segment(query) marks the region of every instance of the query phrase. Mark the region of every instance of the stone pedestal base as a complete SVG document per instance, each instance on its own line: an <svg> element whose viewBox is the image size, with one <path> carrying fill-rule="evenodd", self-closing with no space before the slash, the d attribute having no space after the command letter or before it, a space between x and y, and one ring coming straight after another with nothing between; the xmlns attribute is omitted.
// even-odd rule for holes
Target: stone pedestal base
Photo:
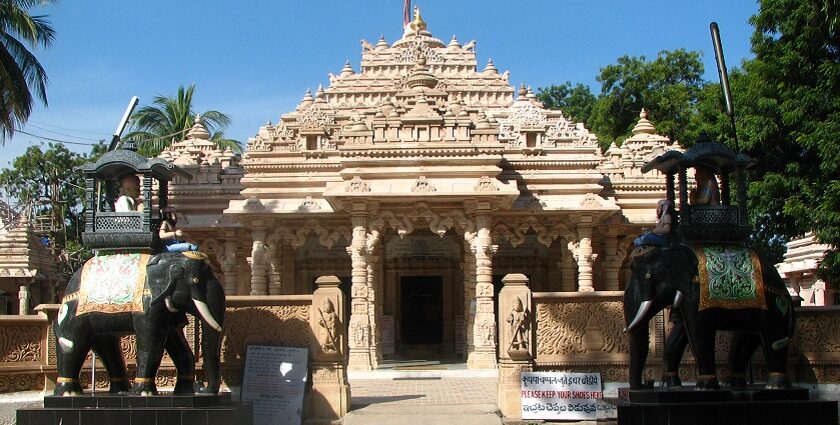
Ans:
<svg viewBox="0 0 840 425"><path fill-rule="evenodd" d="M469 369L496 369L496 357L495 352L477 351L468 354L467 365Z"/></svg>
<svg viewBox="0 0 840 425"><path fill-rule="evenodd" d="M309 393L305 424L329 423L344 417L350 406L350 388L347 382L347 375L343 367L332 367L320 365L313 365L312 372L313 387Z"/></svg>
<svg viewBox="0 0 840 425"><path fill-rule="evenodd" d="M678 423L683 424L747 425L828 424L834 425L838 423L837 401L808 400L808 390L802 389L768 390L756 387L733 390L696 390L690 387L676 389L630 390L625 388L619 389L619 401L617 407L619 425L662 425Z"/></svg>
<svg viewBox="0 0 840 425"><path fill-rule="evenodd" d="M134 424L182 425L202 425L225 424L250 425L254 422L251 402L231 402L230 393L224 393L217 395L199 395L179 396L169 395L149 396L89 395L62 397L58 396L45 396L44 401L44 408L31 408L17 410L16 423L20 425L52 425L56 424L73 425Z"/></svg>

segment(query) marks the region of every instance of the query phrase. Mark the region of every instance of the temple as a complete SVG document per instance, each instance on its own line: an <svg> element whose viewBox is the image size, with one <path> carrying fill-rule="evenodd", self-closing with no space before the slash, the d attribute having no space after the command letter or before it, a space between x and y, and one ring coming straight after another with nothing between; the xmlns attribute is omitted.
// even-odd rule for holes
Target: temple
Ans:
<svg viewBox="0 0 840 425"><path fill-rule="evenodd" d="M179 210L179 227L210 256L228 294L254 296L312 294L317 276L338 275L349 307L349 369L375 369L384 359L438 356L465 360L470 368L496 368L496 297L508 273L526 274L535 292L620 291L630 243L644 227L655 223L655 204L665 193L664 178L657 172L642 174L640 168L647 160L675 147L668 138L659 135L643 110L630 138L602 153L595 135L557 110L546 110L529 87L512 85L508 71L500 72L491 59L480 69L476 57L476 42L443 41L433 36L418 14L399 39L390 44L383 36L375 44L363 40L360 67L345 63L337 74L329 74L329 87L307 92L296 108L257 130L242 158L213 146L199 116L184 140L175 143L160 156L192 173L192 180L177 176L170 184L170 200Z"/></svg>

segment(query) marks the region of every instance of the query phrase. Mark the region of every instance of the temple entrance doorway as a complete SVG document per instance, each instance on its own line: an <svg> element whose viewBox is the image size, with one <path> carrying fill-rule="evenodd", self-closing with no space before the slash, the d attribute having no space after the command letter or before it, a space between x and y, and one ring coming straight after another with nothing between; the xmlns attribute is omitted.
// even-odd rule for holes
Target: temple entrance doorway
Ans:
<svg viewBox="0 0 840 425"><path fill-rule="evenodd" d="M399 291L400 291L399 346L398 354L402 357L439 357L442 351L444 319L443 304L443 276L401 276Z"/></svg>

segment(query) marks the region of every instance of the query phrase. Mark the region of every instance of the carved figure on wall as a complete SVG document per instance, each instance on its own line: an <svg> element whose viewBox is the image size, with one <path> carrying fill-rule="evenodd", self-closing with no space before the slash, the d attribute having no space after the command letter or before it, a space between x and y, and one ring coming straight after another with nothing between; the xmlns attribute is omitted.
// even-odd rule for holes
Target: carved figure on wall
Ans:
<svg viewBox="0 0 840 425"><path fill-rule="evenodd" d="M214 276L204 254L196 252L165 253L152 256L145 254L119 254L98 256L89 260L69 281L53 328L57 344L57 382L54 392L57 396L82 394L78 376L89 350L93 349L104 364L111 378L111 393L129 391L125 364L120 347L120 335L136 334L137 366L134 393L144 395L156 394L155 377L165 348L179 371L174 392L183 394L195 392L195 360L181 329L186 320L185 312L201 320L203 367L207 382L206 392L217 393L220 385L220 357L225 308L224 290Z"/></svg>
<svg viewBox="0 0 840 425"><path fill-rule="evenodd" d="M506 320L509 325L511 338L508 350L527 350L527 329L528 325L527 316L527 312L523 309L523 304L520 297L516 297L514 300L513 307Z"/></svg>
<svg viewBox="0 0 840 425"><path fill-rule="evenodd" d="M321 328L321 339L322 343L321 347L324 352L327 353L337 352L339 348L338 343L338 336L337 331L338 317L335 311L333 303L329 298L325 298L319 308L319 324Z"/></svg>

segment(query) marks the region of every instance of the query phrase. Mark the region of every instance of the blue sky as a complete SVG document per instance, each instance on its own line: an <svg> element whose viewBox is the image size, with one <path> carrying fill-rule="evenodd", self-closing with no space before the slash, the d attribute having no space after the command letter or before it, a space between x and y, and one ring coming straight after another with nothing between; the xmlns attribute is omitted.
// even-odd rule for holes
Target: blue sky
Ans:
<svg viewBox="0 0 840 425"><path fill-rule="evenodd" d="M57 34L53 47L35 51L50 78L48 108L37 106L24 131L63 140L85 143L110 137L131 96L139 96L141 105L151 102L155 95L174 95L179 85L196 84L195 106L198 111L213 109L228 113L233 121L225 135L244 142L268 121L276 122L281 114L294 109L306 90L328 85L327 73L338 73L347 59L358 73L361 54L360 39L375 43L382 34L391 43L402 34L402 0L267 0L238 2L217 0L151 0L135 1L91 0L60 0L57 4L36 10L35 14L47 14ZM454 33L463 44L474 39L480 68L491 57L500 72L510 70L512 84L524 83L536 88L567 81L589 84L596 93L601 89L595 79L600 69L625 54L652 57L660 50L682 48L703 51L707 80L717 80L708 24L716 20L720 26L727 62L730 67L751 56L748 43L753 30L747 19L757 11L756 2L719 0L698 1L558 0L483 1L471 0L414 0L433 34L447 43ZM39 139L18 133L0 149L0 166L4 167ZM88 152L89 146L67 145L80 152Z"/></svg>

